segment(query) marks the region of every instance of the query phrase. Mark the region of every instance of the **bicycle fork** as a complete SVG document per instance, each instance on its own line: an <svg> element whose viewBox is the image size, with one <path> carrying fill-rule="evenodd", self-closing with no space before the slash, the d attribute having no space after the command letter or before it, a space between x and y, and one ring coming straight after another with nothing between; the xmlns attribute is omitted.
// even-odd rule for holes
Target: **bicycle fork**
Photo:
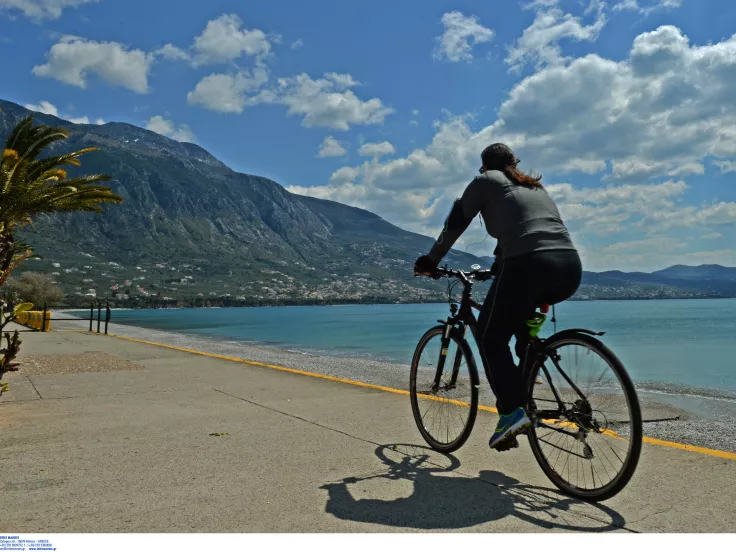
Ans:
<svg viewBox="0 0 736 552"><path fill-rule="evenodd" d="M450 334L454 326L454 322L448 319L444 324L445 325L441 341L441 349L434 380L432 387L432 392L437 392L440 388L441 380L443 373L449 350L450 338ZM458 347L454 357L452 371L450 381L445 385L444 390L453 389L456 384L462 358L462 350ZM467 328L463 325L462 330L463 336L465 335Z"/></svg>

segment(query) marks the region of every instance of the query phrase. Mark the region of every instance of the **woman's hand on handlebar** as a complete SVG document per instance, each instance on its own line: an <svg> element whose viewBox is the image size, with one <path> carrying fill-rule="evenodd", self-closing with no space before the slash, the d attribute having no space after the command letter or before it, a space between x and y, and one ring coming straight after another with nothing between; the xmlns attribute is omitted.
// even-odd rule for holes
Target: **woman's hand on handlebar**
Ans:
<svg viewBox="0 0 736 552"><path fill-rule="evenodd" d="M414 276L428 276L434 278L438 278L437 272L438 264L433 261L429 256L423 255L416 260L414 267Z"/></svg>

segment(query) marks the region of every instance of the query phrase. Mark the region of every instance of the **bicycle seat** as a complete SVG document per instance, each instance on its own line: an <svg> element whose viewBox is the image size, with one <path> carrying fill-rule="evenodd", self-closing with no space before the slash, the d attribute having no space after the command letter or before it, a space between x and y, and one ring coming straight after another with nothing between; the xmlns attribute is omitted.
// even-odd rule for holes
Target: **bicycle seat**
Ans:
<svg viewBox="0 0 736 552"><path fill-rule="evenodd" d="M550 306L549 304L541 304L537 306L539 310L542 314L546 314L549 312Z"/></svg>

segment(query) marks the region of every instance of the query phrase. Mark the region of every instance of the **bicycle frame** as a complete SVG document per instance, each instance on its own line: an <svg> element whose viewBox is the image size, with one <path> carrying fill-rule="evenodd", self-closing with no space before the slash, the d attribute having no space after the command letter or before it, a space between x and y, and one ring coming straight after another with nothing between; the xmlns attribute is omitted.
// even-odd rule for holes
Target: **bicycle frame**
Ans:
<svg viewBox="0 0 736 552"><path fill-rule="evenodd" d="M469 327L479 349L482 345L477 334L478 321L471 309L481 310L481 305L472 298L473 283L470 278L485 274L480 271L466 273L462 271L443 268L439 270L446 276L458 278L463 284L463 292L459 307L454 303L450 304L451 315L445 320L437 320L446 327L442 336L440 357L436 371L432 391L437 392L439 388L446 361L450 339L450 334L453 328L457 327L464 338ZM541 420L550 419L558 419L563 415L569 415L571 411L566 406L554 384L548 368L543 361L541 368L556 400L558 406L558 410L536 410L533 414L539 424L573 436L577 435L560 428L545 425ZM520 364L523 381L526 381L537 357L543 349L545 340L533 336L525 345L523 357ZM564 371L555 356L549 356L556 370L584 402L588 403L587 398ZM454 388L459 374L460 364L462 360L462 353L459 349L454 357L453 368L449 383L443 388L446 390ZM557 336L570 332L582 332L594 335L602 335L604 333L578 329L561 331ZM488 371L484 358L481 358L484 368Z"/></svg>

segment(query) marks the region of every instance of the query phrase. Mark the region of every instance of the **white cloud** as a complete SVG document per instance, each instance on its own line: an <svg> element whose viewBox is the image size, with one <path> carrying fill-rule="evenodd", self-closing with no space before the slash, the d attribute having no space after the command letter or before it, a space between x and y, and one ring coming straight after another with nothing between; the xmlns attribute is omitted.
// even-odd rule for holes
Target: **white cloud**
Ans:
<svg viewBox="0 0 736 552"><path fill-rule="evenodd" d="M396 150L392 144L387 141L384 141L379 143L367 143L362 145L359 149L359 155L366 157L371 157L377 159L383 156L394 154Z"/></svg>
<svg viewBox="0 0 736 552"><path fill-rule="evenodd" d="M182 49L172 44L168 43L161 48L155 51L154 54L162 57L165 59L172 61L191 61L191 57L189 53Z"/></svg>
<svg viewBox="0 0 736 552"><path fill-rule="evenodd" d="M619 247L614 250L605 250L598 248L582 249L581 255L585 269L595 271L610 270L614 269L635 272L646 272L661 269L676 263L688 265L715 264L730 266L736 266L736 250L732 249L709 250L703 251L686 251L684 247L678 247L676 242L664 235L647 240L640 240L621 243Z"/></svg>
<svg viewBox="0 0 736 552"><path fill-rule="evenodd" d="M333 173L330 178L330 183L334 185L343 185L351 182L355 180L360 173L359 169L351 167L342 167Z"/></svg>
<svg viewBox="0 0 736 552"><path fill-rule="evenodd" d="M601 247L600 251L604 254L627 252L639 252L644 253L654 251L661 253L672 253L686 249L686 244L681 240L666 236L653 236L653 237L640 240L621 242L607 246Z"/></svg>
<svg viewBox="0 0 736 552"><path fill-rule="evenodd" d="M395 111L387 107L377 98L362 100L350 89L360 84L350 74L325 73L324 78L314 79L304 73L291 78L280 78L274 86L267 87L269 80L268 70L263 66L256 66L251 72L243 71L236 74L213 74L202 79L188 96L189 103L198 104L215 111L241 113L245 107L263 104L274 104L287 106L288 115L303 115L302 125L306 127L319 127L346 130L355 125L382 124L386 116Z"/></svg>
<svg viewBox="0 0 736 552"><path fill-rule="evenodd" d="M713 239L717 239L722 238L725 236L724 235L718 232L711 232L713 233L708 233L700 235L700 239L708 240Z"/></svg>
<svg viewBox="0 0 736 552"><path fill-rule="evenodd" d="M292 43L290 47L291 50L296 50L301 48L304 46L304 42L302 39L298 39Z"/></svg>
<svg viewBox="0 0 736 552"><path fill-rule="evenodd" d="M268 71L262 67L255 67L252 72L244 71L234 74L221 74L213 73L203 78L187 96L188 104L197 104L214 111L225 113L241 113L246 105L247 100L246 93L258 90L267 83L269 78Z"/></svg>
<svg viewBox="0 0 736 552"><path fill-rule="evenodd" d="M711 201L696 205L688 203L688 185L683 178L704 173L704 161L712 157L724 169L730 169L736 158L736 85L736 37L704 46L693 46L678 29L668 25L636 37L627 60L613 61L592 54L559 66L546 67L516 84L500 107L495 123L474 130L472 117L450 117L437 124L432 143L401 158L369 161L355 167L347 167L322 187L306 188L300 193L333 199L374 211L391 222L414 231L436 236L454 198L459 195L478 169L480 151L491 142L501 141L512 145L522 160L522 167L544 172L548 184L562 173L601 173L610 181L606 187L581 188L570 184L547 185L582 246L635 232L647 239L672 230L696 236L718 227L736 228L736 202ZM479 242L484 230L474 223L461 243ZM489 242L477 250L487 253Z"/></svg>
<svg viewBox="0 0 736 552"><path fill-rule="evenodd" d="M713 163L720 169L721 174L729 173L732 172L736 172L736 161L732 160L718 160Z"/></svg>
<svg viewBox="0 0 736 552"><path fill-rule="evenodd" d="M43 19L57 19L61 16L64 9L69 8L74 8L85 4L97 2L99 0L0 0L0 11L6 10L12 12L16 10L21 12L27 17L34 20L39 21Z"/></svg>
<svg viewBox="0 0 736 552"><path fill-rule="evenodd" d="M561 0L533 0L527 4L523 5L523 9L541 9L553 7L557 6Z"/></svg>
<svg viewBox="0 0 736 552"><path fill-rule="evenodd" d="M615 234L634 227L645 228L650 232L659 230L657 219L658 211L681 212L678 204L687 189L685 181L668 181L658 184L621 185L591 188L576 188L570 184L556 184L547 186L547 190L559 205L561 214L567 223L584 234L602 236Z"/></svg>
<svg viewBox="0 0 736 552"><path fill-rule="evenodd" d="M140 50L128 50L126 46L116 42L99 42L73 36L64 36L46 53L47 63L33 67L33 72L36 76L53 78L61 82L82 88L87 88L89 74L94 74L113 86L120 86L141 94L148 92L148 75L154 57Z"/></svg>
<svg viewBox="0 0 736 552"><path fill-rule="evenodd" d="M224 63L237 59L244 54L261 60L271 53L271 45L265 33L257 28L251 30L242 28L243 22L236 14L224 14L219 17L208 22L202 33L195 38L192 48L194 52L193 61L195 65L202 65Z"/></svg>
<svg viewBox="0 0 736 552"><path fill-rule="evenodd" d="M584 15L588 15L592 13L598 13L601 11L606 9L607 3L602 0L589 0L589 4L584 11Z"/></svg>
<svg viewBox="0 0 736 552"><path fill-rule="evenodd" d="M412 110L412 115L414 116L418 116L420 113L420 111L416 109Z"/></svg>
<svg viewBox="0 0 736 552"><path fill-rule="evenodd" d="M323 158L326 157L340 157L346 154L347 151L341 142L330 136L326 136L321 144L317 157Z"/></svg>
<svg viewBox="0 0 736 552"><path fill-rule="evenodd" d="M502 133L517 146L528 150L519 157L537 167L560 170L570 169L571 163L583 157L601 166L608 159L613 167L612 178L633 179L664 175L703 174L702 160L707 156L724 159L736 157L736 107L731 100L736 94L736 81L729 76L736 68L736 37L704 46L691 46L688 39L674 26L663 26L635 38L628 60L614 61L591 55L577 59L565 66L549 67L521 81L499 109L499 119L493 128L496 134Z"/></svg>
<svg viewBox="0 0 736 552"><path fill-rule="evenodd" d="M289 115L303 115L302 124L306 127L321 127L347 131L351 126L359 125L382 124L387 116L395 111L385 106L380 99L373 98L366 101L359 99L351 89L358 85L351 75L328 73L322 79L313 79L304 73L294 77L279 79L278 84L265 98L255 102L277 103L287 106Z"/></svg>
<svg viewBox="0 0 736 552"><path fill-rule="evenodd" d="M506 63L510 65L513 70L519 70L529 63L534 63L538 69L545 65L553 65L563 63L566 59L562 54L560 43L563 39L578 41L594 41L606 23L606 17L604 11L604 3L592 3L589 8L595 7L596 16L595 21L588 25L583 24L582 18L564 12L556 6L556 2L533 3L529 6L538 10L532 24L526 29L513 47L509 48Z"/></svg>
<svg viewBox="0 0 736 552"><path fill-rule="evenodd" d="M336 85L335 88L340 89L345 89L355 87L361 84L353 78L351 74L342 74L331 72L324 75L327 80Z"/></svg>
<svg viewBox="0 0 736 552"><path fill-rule="evenodd" d="M186 61L196 67L207 65L222 64L234 62L244 55L254 58L256 67L265 67L265 63L271 54L272 43L281 43L281 36L277 34L268 34L258 29L244 29L242 20L235 14L223 14L217 18L209 21L201 33L196 37L188 50L183 49L170 43L166 44L157 50L153 54L172 61ZM292 50L300 46L299 40L292 45Z"/></svg>
<svg viewBox="0 0 736 552"><path fill-rule="evenodd" d="M620 0L619 2L613 5L613 11L636 11L643 14L648 14L654 11L662 9L668 9L679 8L681 5L681 0Z"/></svg>
<svg viewBox="0 0 736 552"><path fill-rule="evenodd" d="M90 124L90 120L87 116L79 117L74 117L66 115L60 115L56 106L53 104L45 100L41 100L38 104L25 104L25 107L30 110L54 116L71 122L77 124ZM104 124L103 120L98 118L95 122L96 125Z"/></svg>
<svg viewBox="0 0 736 552"><path fill-rule="evenodd" d="M148 121L145 128L178 141L183 142L196 143L196 138L188 125L184 124L177 126L171 121L166 119L162 115L157 115L151 117Z"/></svg>
<svg viewBox="0 0 736 552"><path fill-rule="evenodd" d="M647 272L662 269L676 263L688 265L717 264L728 266L736 266L736 250L732 249L709 250L703 251L686 251L682 249L663 251L656 248L657 243L652 243L653 247L646 247L645 243L638 249L632 249L609 252L603 252L595 247L581 251L581 255L585 269L594 271L611 270L619 270L635 272Z"/></svg>
<svg viewBox="0 0 736 552"><path fill-rule="evenodd" d="M433 55L435 59L446 59L451 62L469 61L473 59L471 42L475 45L491 41L495 33L492 29L482 26L476 16L466 16L458 11L453 11L444 14L441 19L445 31L441 36L436 38L437 45Z"/></svg>
<svg viewBox="0 0 736 552"><path fill-rule="evenodd" d="M59 117L58 110L56 106L45 100L41 100L38 104L25 104L24 107L30 110L54 116Z"/></svg>

